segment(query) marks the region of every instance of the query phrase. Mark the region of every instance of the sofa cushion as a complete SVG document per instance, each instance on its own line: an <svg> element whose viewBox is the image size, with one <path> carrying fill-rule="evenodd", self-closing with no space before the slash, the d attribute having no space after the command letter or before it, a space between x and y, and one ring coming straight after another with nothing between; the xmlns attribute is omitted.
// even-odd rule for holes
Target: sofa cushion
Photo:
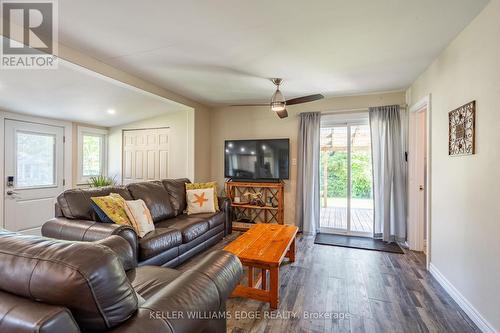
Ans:
<svg viewBox="0 0 500 333"><path fill-rule="evenodd" d="M157 227L165 228L166 227L178 230L182 233L182 242L187 243L206 233L209 229L208 221L200 217L196 216L190 216L183 214L174 218L163 221L157 224Z"/></svg>
<svg viewBox="0 0 500 333"><path fill-rule="evenodd" d="M186 197L186 183L190 183L190 180L186 178L179 179L167 179L162 181L163 184L170 196L170 201L175 213L175 216L179 215L183 213L187 206Z"/></svg>
<svg viewBox="0 0 500 333"><path fill-rule="evenodd" d="M209 228L212 229L220 225L225 223L225 216L224 212L220 211L219 212L211 213L206 213L196 214L195 217L203 219L207 221L209 225Z"/></svg>
<svg viewBox="0 0 500 333"><path fill-rule="evenodd" d="M167 191L161 181L154 181L150 182L132 183L126 186L134 200L142 199L146 204L149 209L154 222L161 221L175 216L175 212L170 202L170 197Z"/></svg>
<svg viewBox="0 0 500 333"><path fill-rule="evenodd" d="M182 235L180 231L176 229L172 228L164 228L157 225L156 229L150 232L143 237L139 239L139 260L145 260L153 257L174 247L178 246L182 244Z"/></svg>
<svg viewBox="0 0 500 333"><path fill-rule="evenodd" d="M129 192L125 187L119 186L107 186L107 187L83 189L73 189L67 190L60 194L57 199L58 204L64 216L71 219L77 219L101 221L92 208L91 197L100 197L109 195L111 193L116 193L123 197L126 200L131 200L132 198Z"/></svg>

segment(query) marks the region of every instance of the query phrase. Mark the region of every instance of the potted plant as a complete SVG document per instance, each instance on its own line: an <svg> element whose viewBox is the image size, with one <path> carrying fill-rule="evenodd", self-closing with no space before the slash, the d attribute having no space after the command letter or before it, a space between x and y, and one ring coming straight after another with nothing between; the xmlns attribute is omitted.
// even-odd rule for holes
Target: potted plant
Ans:
<svg viewBox="0 0 500 333"><path fill-rule="evenodd" d="M88 183L90 187L100 187L111 186L116 184L116 177L113 177L113 178L101 175L97 176L90 177Z"/></svg>

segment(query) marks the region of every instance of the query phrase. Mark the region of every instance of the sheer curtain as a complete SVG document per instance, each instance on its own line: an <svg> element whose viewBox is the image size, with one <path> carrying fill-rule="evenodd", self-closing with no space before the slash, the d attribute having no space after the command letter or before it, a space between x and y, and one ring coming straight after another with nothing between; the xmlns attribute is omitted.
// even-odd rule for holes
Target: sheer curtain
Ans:
<svg viewBox="0 0 500 333"><path fill-rule="evenodd" d="M406 164L404 156L406 143L402 119L399 105L386 106L369 108L369 114L371 133L373 165L374 199L374 237L389 242L406 240Z"/></svg>
<svg viewBox="0 0 500 333"><path fill-rule="evenodd" d="M305 234L311 234L315 235L319 231L320 215L320 182L319 178L320 150L320 134L321 114L317 112L300 113L300 120L298 140L298 164L297 187L296 210L296 216L299 229Z"/></svg>

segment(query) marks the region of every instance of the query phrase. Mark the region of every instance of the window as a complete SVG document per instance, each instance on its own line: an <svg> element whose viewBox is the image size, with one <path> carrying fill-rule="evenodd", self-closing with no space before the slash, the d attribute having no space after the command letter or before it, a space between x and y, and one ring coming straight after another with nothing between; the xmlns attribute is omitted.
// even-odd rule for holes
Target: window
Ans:
<svg viewBox="0 0 500 333"><path fill-rule="evenodd" d="M16 134L16 186L21 188L41 186L48 186L55 185L55 135L40 133L18 131Z"/></svg>
<svg viewBox="0 0 500 333"><path fill-rule="evenodd" d="M106 171L107 149L106 150L107 131L93 128L79 127L78 130L78 156L79 178L79 183L86 183L90 177L102 175L106 175Z"/></svg>

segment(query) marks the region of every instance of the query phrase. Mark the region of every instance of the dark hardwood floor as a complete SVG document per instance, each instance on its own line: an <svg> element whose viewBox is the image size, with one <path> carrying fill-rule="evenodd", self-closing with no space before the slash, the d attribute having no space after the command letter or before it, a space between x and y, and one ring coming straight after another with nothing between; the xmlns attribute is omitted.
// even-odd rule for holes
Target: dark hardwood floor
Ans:
<svg viewBox="0 0 500 333"><path fill-rule="evenodd" d="M285 262L280 271L280 303L278 311L270 311L268 304L246 299L236 298L230 299L227 304L227 309L232 314L228 322L228 332L406 332L480 332L475 325L425 269L425 258L423 254L405 250L405 255L313 244L313 237L299 236L297 240L297 260L292 264ZM234 233L212 248L221 248L237 237L239 233ZM201 258L203 253L180 267L181 270L186 270ZM316 316L325 315L330 317L310 318Z"/></svg>

